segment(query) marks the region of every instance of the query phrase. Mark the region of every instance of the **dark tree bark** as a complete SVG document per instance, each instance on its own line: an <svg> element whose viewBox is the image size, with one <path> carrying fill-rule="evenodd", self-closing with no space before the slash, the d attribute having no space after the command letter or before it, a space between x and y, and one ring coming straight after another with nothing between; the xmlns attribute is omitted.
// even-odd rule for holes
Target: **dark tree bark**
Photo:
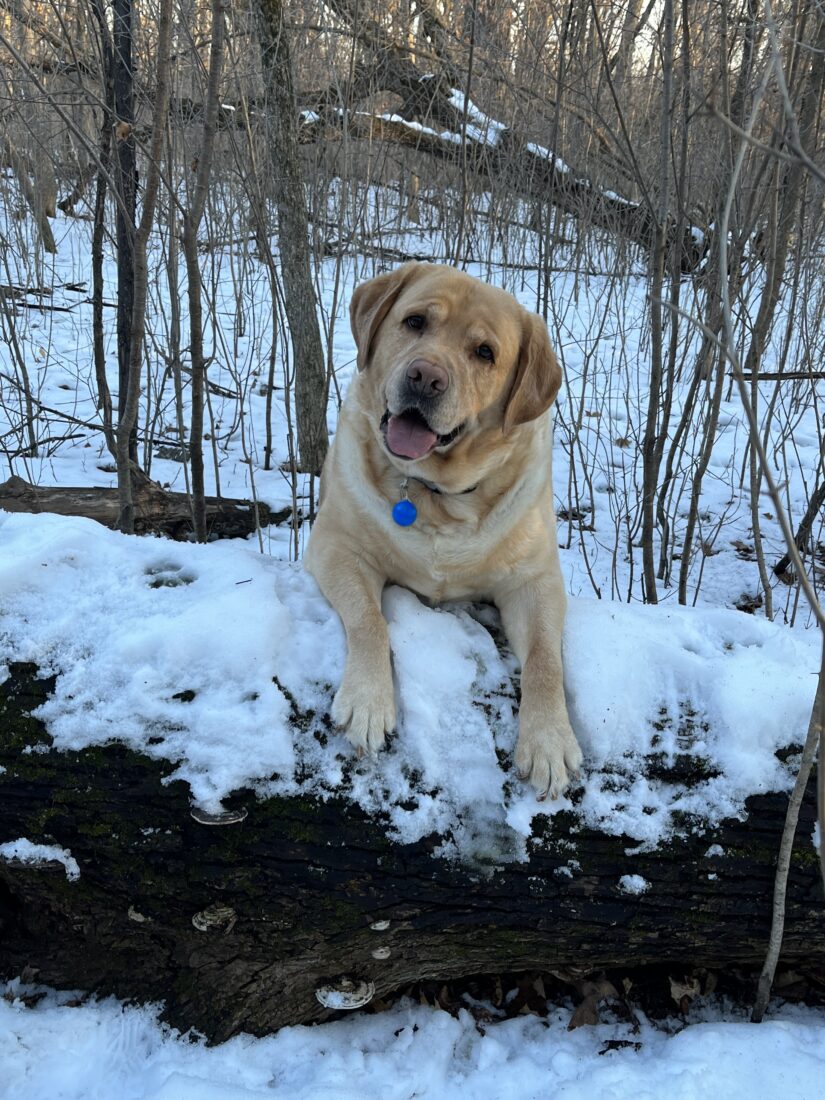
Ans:
<svg viewBox="0 0 825 1100"><path fill-rule="evenodd" d="M103 273L106 201L111 165L111 150L114 133L113 119L114 99L114 70L113 44L102 0L94 0L92 7L96 22L103 65L104 94L102 98L102 117L99 148L100 164L96 171L96 179L93 228L91 251L92 265L92 309L93 347L96 383L98 392L98 406L101 412L104 435L110 453L116 460L117 446L113 423L113 408L106 370L103 311L104 279Z"/></svg>
<svg viewBox="0 0 825 1100"><path fill-rule="evenodd" d="M113 67L110 81L114 100L115 177L119 199L116 205L116 236L118 280L117 305L118 393L118 421L122 421L129 391L132 322L134 302L134 258L137 173L134 128L134 79L132 59L132 0L113 0L113 17L112 50L108 55ZM130 462L137 462L137 439L135 430L131 435L128 448Z"/></svg>
<svg viewBox="0 0 825 1100"><path fill-rule="evenodd" d="M121 504L119 526L124 533L134 533L134 496L139 468L137 462L137 426L140 392L140 381L149 272L147 250L160 182L160 162L169 91L169 55L172 27L172 0L161 0L158 22L156 84L156 110L146 164L140 220L135 224L135 206L131 212L130 253L131 273L130 329L128 335L128 360L125 366L121 360L120 386L118 404L119 421L116 434L118 486ZM130 163L134 164L134 138L130 128L129 135L118 133L125 124L120 120L116 127L115 140L121 145L132 144ZM130 61L128 77L129 95L133 95ZM118 70L116 66L115 95L118 100ZM128 11L131 0L124 0Z"/></svg>
<svg viewBox="0 0 825 1100"><path fill-rule="evenodd" d="M63 866L0 862L0 971L6 978L32 966L46 984L165 1002L167 1019L180 1028L196 1027L216 1042L242 1030L260 1034L285 1025L324 1017L315 991L346 976L384 995L417 980L534 969L542 971L616 969L618 984L629 968L660 964L674 972L699 967L756 974L768 939L774 866L787 802L785 794L752 796L744 817L673 840L654 851L627 856L630 838L608 836L586 828L573 812L538 819L527 862L461 866L433 856L438 836L405 846L390 842L382 825L342 798L320 802L304 796L257 801L251 792L239 792L225 803L236 823L208 824L192 813L186 784L161 782L174 768L115 745L57 754L41 724L29 715L53 687L32 665L15 665L0 693L0 843L23 837L69 849L80 868L80 879L68 882ZM817 853L811 842L816 800L810 783L792 859L782 961L809 976L823 973L825 942ZM625 873L642 875L650 886L641 896L623 892L618 882Z"/></svg>
<svg viewBox="0 0 825 1100"><path fill-rule="evenodd" d="M264 77L268 101L268 136L273 182L278 213L278 234L285 309L292 340L299 464L302 471L319 474L328 448L328 435L326 419L327 377L323 345L319 328L308 235L308 216L297 132L297 111L287 30L284 25L283 0L257 0L258 20Z"/></svg>

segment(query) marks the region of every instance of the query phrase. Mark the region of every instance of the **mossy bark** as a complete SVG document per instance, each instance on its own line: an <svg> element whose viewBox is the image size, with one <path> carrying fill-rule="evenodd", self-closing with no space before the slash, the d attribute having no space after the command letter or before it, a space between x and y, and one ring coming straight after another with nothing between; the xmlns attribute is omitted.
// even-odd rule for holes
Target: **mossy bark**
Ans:
<svg viewBox="0 0 825 1100"><path fill-rule="evenodd" d="M305 798L257 800L251 792L237 792L227 806L248 811L242 823L220 826L201 824L191 814L187 785L166 781L173 768L116 745L57 753L42 725L29 715L54 686L31 665L17 664L0 692L0 843L20 837L69 849L80 867L80 880L68 881L62 864L32 865L0 861L0 973L9 978L32 966L48 984L165 1003L167 1019L218 1041L243 1030L258 1034L324 1016L315 989L342 975L374 983L378 997L416 980L525 969L593 969L661 964L715 968L759 966L767 942L773 869L786 803L784 794L751 797L747 817L673 841L654 852L626 855L635 842L586 829L572 812L545 818L529 846L529 860L497 867L458 865L432 856L438 836L405 846L390 842L382 825L343 799L318 802ZM786 965L821 970L825 957L825 919L812 834L816 811L812 789L806 800L793 860L783 958ZM650 885L640 897L623 892L618 881L623 874L640 874ZM707 855L712 844L721 845L724 856Z"/></svg>

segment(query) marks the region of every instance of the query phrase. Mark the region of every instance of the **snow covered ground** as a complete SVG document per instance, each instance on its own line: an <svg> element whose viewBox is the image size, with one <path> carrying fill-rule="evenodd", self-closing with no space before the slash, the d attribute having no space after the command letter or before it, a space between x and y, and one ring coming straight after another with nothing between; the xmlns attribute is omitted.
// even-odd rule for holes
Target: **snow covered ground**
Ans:
<svg viewBox="0 0 825 1100"><path fill-rule="evenodd" d="M33 660L58 677L54 696L41 711L58 745L69 748L116 738L171 762L201 805L213 808L238 785L288 792L308 785L322 797L343 788L365 806L387 810L389 829L403 842L438 828L446 838L442 855L472 855L479 836L498 836L502 858L522 859L533 816L559 807L538 804L512 775L514 667L496 642L496 616L478 607L429 608L398 588L386 593L402 720L397 737L378 760L355 763L345 744L316 720L298 737L290 721L290 696L303 712L326 712L344 658L341 627L293 557L301 551L284 528L264 531L262 554L256 540L200 546L119 536L85 520L0 515L0 679L8 660ZM575 803L588 822L651 846L669 835L676 810L715 819L740 812L747 793L788 788L791 775L774 750L804 739L818 655L791 588L776 587L777 624L729 609L758 588L743 467L745 420L735 397L724 401L700 507L701 552L691 559L689 608L677 607L672 587L662 586L663 607L641 607L637 521L649 343L645 280L631 271L623 281L574 271L557 275L550 292L550 323L567 381L558 405L554 461L563 569L572 598L565 644L570 712L586 756L585 786ZM690 1026L674 1035L643 1022L638 1035L617 1021L567 1033L570 1009L494 1023L482 1035L468 1012L458 1018L418 1005L209 1048L160 1026L155 1008L75 1001L50 992L31 1008L15 997L31 991L13 982L0 1002L0 1098L91 1097L225 1100L258 1095L304 1098L532 1097L811 1097L820 1093L825 1049L825 1013L781 1007L769 1022L753 1028L721 1001L692 1014ZM89 278L88 224L57 219L58 254L33 272L24 260L10 278L54 288L49 303L67 311L18 310L14 329L35 397L41 443L37 457L25 456L19 365L7 343L0 344L0 435L7 450L6 470L38 484L112 486L116 480L98 431L91 353L91 305L73 287ZM274 469L263 469L271 303L262 267L243 243L209 252L211 380L222 390L211 393L209 491L259 498L274 506L307 504L303 479L293 484L279 466L287 457L281 332L272 418ZM154 424L156 440L141 446L154 478L181 491L185 486L171 380L162 357L168 342L168 294L155 248L143 429ZM772 405L771 454L790 509L798 521L818 467L822 429L811 394L801 385L764 390ZM339 388L344 391L356 357L345 316L351 287L374 272L374 261L321 262L317 277ZM517 269L495 251L468 270L506 286L532 309L538 302L530 239L524 239ZM694 755L709 776L690 790L644 777L645 759ZM670 513L680 528L700 437L692 430L675 465ZM424 228L381 235L382 242L438 256L437 235ZM767 502L761 511L769 562L784 550ZM630 853L616 875L624 890L644 891ZM7 856L39 858L27 838L1 837ZM115 385L114 310L106 310L110 379ZM687 377L675 392L674 425L684 400Z"/></svg>
<svg viewBox="0 0 825 1100"><path fill-rule="evenodd" d="M462 1009L457 1018L447 1012L406 1002L379 1014L356 1016L318 1026L288 1028L262 1040L242 1035L211 1049L191 1035L183 1036L159 1024L153 1007L127 1007L111 999L78 1005L72 994L51 994L28 1009L15 995L29 990L11 982L0 1001L0 1097L7 1100L247 1100L259 1097L288 1100L549 1100L809 1100L821 1094L825 1068L825 1010L786 1007L758 1026L747 1023L728 1007L715 1003L693 1012L690 1026L662 1029L641 1018L637 1030L628 1023L611 1022L569 1031L570 1007L552 1010L547 1019L527 1015L478 1026L471 1012Z"/></svg>

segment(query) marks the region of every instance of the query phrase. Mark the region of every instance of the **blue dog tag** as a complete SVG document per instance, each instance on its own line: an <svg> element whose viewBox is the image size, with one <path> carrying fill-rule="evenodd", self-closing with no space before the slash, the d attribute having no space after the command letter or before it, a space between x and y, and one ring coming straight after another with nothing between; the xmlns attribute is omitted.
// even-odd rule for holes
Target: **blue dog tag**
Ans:
<svg viewBox="0 0 825 1100"><path fill-rule="evenodd" d="M404 527L408 527L414 523L417 517L417 509L413 502L408 499L402 499L393 506L392 512L392 516L397 525Z"/></svg>

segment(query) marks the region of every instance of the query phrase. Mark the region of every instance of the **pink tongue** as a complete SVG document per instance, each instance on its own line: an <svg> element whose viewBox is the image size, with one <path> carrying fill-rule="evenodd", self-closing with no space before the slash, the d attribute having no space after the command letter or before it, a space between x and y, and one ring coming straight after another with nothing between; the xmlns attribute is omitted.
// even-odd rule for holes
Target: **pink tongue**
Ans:
<svg viewBox="0 0 825 1100"><path fill-rule="evenodd" d="M401 416L390 416L387 425L387 441L390 448L395 454L413 459L422 458L436 446L438 436L416 419Z"/></svg>

